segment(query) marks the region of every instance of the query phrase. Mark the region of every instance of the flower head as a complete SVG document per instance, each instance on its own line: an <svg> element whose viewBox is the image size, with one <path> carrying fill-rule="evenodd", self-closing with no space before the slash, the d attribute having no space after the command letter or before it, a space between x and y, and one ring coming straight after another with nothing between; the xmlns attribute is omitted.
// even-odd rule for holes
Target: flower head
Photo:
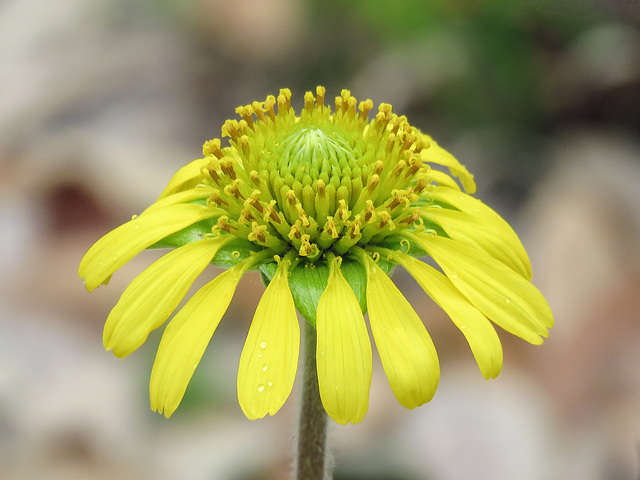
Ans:
<svg viewBox="0 0 640 480"><path fill-rule="evenodd" d="M322 401L330 417L341 423L361 421L367 410L372 368L372 349L364 317L367 310L373 337L392 390L401 404L411 409L432 399L439 380L438 354L422 320L388 276L395 264L403 266L434 301L446 312L465 337L485 378L497 377L502 365L502 348L493 324L531 343L540 344L554 322L547 303L531 283L531 267L525 251L512 228L491 209L468 194L475 192L473 177L455 158L383 103L374 116L370 99L359 103L344 89L332 108L325 104L325 88L317 87L315 96L307 91L299 116L291 106L290 90L237 109L240 120L228 120L222 128L222 136L230 139L227 147L218 138L204 143L203 156L180 169L154 204L138 216L99 239L82 260L79 272L89 290L107 282L113 273L142 250L152 247L176 248L151 265L129 285L106 321L103 344L120 357L130 354L144 342L151 331L161 326L177 307L196 278L210 262L229 268L193 295L165 328L151 376L150 391L152 408L170 416L178 406L207 345L224 314L245 271L259 269L268 284L256 310L240 360L237 388L240 406L250 419L276 413L291 393L298 361L300 334L296 310L317 329L318 379ZM416 258L429 255L441 271ZM445 166L450 174L431 167Z"/></svg>

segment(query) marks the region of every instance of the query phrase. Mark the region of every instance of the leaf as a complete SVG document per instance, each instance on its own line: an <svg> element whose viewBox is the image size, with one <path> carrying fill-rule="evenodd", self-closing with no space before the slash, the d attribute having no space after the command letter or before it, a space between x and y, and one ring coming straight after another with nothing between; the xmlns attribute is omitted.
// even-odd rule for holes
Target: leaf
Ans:
<svg viewBox="0 0 640 480"><path fill-rule="evenodd" d="M318 302L327 285L329 274L329 266L321 259L313 263L304 261L299 263L290 274L289 285L297 309L308 322L315 327ZM340 269L342 274L352 288L358 300L363 314L367 312L366 301L366 272L363 266L355 260L344 256ZM260 270L266 284L274 277L278 264L272 263L261 265ZM377 265L388 275L395 265L381 258Z"/></svg>

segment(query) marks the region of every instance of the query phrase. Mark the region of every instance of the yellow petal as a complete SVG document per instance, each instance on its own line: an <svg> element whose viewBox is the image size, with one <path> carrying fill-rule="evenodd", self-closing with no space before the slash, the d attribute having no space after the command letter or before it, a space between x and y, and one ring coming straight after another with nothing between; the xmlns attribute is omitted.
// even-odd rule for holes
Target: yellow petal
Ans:
<svg viewBox="0 0 640 480"><path fill-rule="evenodd" d="M227 236L197 241L174 250L157 260L143 272L127 287L116 306L112 310L105 324L103 339L106 350L113 350L114 355L121 357L128 355L144 343L150 332L159 327L177 307L198 275L205 269L221 246L232 237Z"/></svg>
<svg viewBox="0 0 640 480"><path fill-rule="evenodd" d="M476 187L473 177L468 171L455 157L445 150L440 147L431 137L423 134L423 138L429 146L421 151L421 157L424 162L433 163L446 166L453 175L459 178L466 192L471 193L475 193Z"/></svg>
<svg viewBox="0 0 640 480"><path fill-rule="evenodd" d="M503 354L501 343L495 329L488 319L462 295L446 276L427 264L404 254L397 254L396 258L400 263L415 279L429 296L446 312L454 323L464 335L468 342L483 376L488 379L497 377L502 368Z"/></svg>
<svg viewBox="0 0 640 480"><path fill-rule="evenodd" d="M219 275L196 293L175 316L168 325L161 340L153 367L150 383L150 392L151 408L170 417L182 400L188 384L211 338L228 307L243 272L240 268L234 267Z"/></svg>
<svg viewBox="0 0 640 480"><path fill-rule="evenodd" d="M445 173L437 170L431 169L427 175L431 182L436 182L439 186L444 187L451 188L457 191L461 191L459 186L452 177Z"/></svg>
<svg viewBox="0 0 640 480"><path fill-rule="evenodd" d="M149 212L158 208L166 207L172 205L184 203L192 203L199 200L201 201L207 198L211 194L211 190L203 187L201 188L193 188L175 193L164 197L158 200L141 213L141 215L145 215Z"/></svg>
<svg viewBox="0 0 640 480"><path fill-rule="evenodd" d="M318 302L316 327L317 331L317 345L316 354L319 388L322 402L329 416L340 424L357 423L363 419L367 411L372 371L372 352L367 330L359 303L351 287L344 278L339 268L340 260L336 258L332 262L327 286Z"/></svg>
<svg viewBox="0 0 640 480"><path fill-rule="evenodd" d="M424 234L417 234L411 237L422 248L439 264L447 276L461 293L475 306L490 319L509 332L522 338L531 343L538 344L542 343L540 336L547 337L547 329L553 325L553 318L549 306L538 290L528 281L520 275L480 250L472 248L447 238Z"/></svg>
<svg viewBox="0 0 640 480"><path fill-rule="evenodd" d="M214 215L211 209L204 206L189 204L181 204L153 210L124 224L105 235L94 244L85 255L80 264L79 271L79 276L84 279L86 288L91 291L105 281L118 269L141 251L165 237L194 223Z"/></svg>
<svg viewBox="0 0 640 480"><path fill-rule="evenodd" d="M434 345L422 322L410 304L385 273L367 257L367 303L371 328L383 367L393 392L400 403L410 409L430 401L435 393L439 380L439 362Z"/></svg>
<svg viewBox="0 0 640 480"><path fill-rule="evenodd" d="M275 275L267 287L257 307L240 359L237 383L237 388L239 403L246 416L250 419L262 418L267 414L276 414L291 393L297 369L300 345L300 330L293 298L288 285L288 265L282 261Z"/></svg>
<svg viewBox="0 0 640 480"><path fill-rule="evenodd" d="M210 160L207 158L201 158L193 161L178 170L171 179L166 187L157 200L160 200L175 193L195 187L201 180L201 172L202 168L208 165Z"/></svg>
<svg viewBox="0 0 640 480"><path fill-rule="evenodd" d="M531 280L531 265L525 250L517 236L511 228L503 228L501 222L487 223L479 217L457 210L442 208L432 208L426 207L422 209L422 217L440 225L450 238L454 240L482 250L517 272L528 280Z"/></svg>

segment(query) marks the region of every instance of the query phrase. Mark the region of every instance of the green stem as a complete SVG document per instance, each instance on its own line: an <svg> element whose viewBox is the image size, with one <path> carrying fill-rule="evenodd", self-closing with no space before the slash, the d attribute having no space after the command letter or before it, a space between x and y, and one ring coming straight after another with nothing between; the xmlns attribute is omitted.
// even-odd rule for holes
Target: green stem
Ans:
<svg viewBox="0 0 640 480"><path fill-rule="evenodd" d="M299 421L298 438L297 465L296 480L327 480L330 476L325 477L327 420L327 415L322 404L319 392L316 361L316 347L317 337L315 328L304 319L304 347L302 352L303 358L303 380L302 403Z"/></svg>

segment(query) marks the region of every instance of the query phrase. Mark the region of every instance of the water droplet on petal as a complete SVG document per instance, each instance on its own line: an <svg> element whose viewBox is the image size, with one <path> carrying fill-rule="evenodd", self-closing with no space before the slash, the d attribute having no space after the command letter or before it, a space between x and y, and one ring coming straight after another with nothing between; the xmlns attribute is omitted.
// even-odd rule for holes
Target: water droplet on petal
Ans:
<svg viewBox="0 0 640 480"><path fill-rule="evenodd" d="M263 371L267 371L268 370L268 366L267 365L263 365L262 369Z"/></svg>
<svg viewBox="0 0 640 480"><path fill-rule="evenodd" d="M264 387L265 389L264 385L260 384L257 388L258 392L260 392L264 391Z"/></svg>
<svg viewBox="0 0 640 480"><path fill-rule="evenodd" d="M506 303L511 303L511 299L508 297L505 298Z"/></svg>
<svg viewBox="0 0 640 480"><path fill-rule="evenodd" d="M265 349L267 347L267 343L264 341L262 341L259 345L261 349Z"/></svg>
<svg viewBox="0 0 640 480"><path fill-rule="evenodd" d="M458 275L456 272L451 272L450 277L451 278L455 279L456 277L457 279Z"/></svg>
<svg viewBox="0 0 640 480"><path fill-rule="evenodd" d="M269 381L267 384L267 386L271 387L273 384L273 382Z"/></svg>

